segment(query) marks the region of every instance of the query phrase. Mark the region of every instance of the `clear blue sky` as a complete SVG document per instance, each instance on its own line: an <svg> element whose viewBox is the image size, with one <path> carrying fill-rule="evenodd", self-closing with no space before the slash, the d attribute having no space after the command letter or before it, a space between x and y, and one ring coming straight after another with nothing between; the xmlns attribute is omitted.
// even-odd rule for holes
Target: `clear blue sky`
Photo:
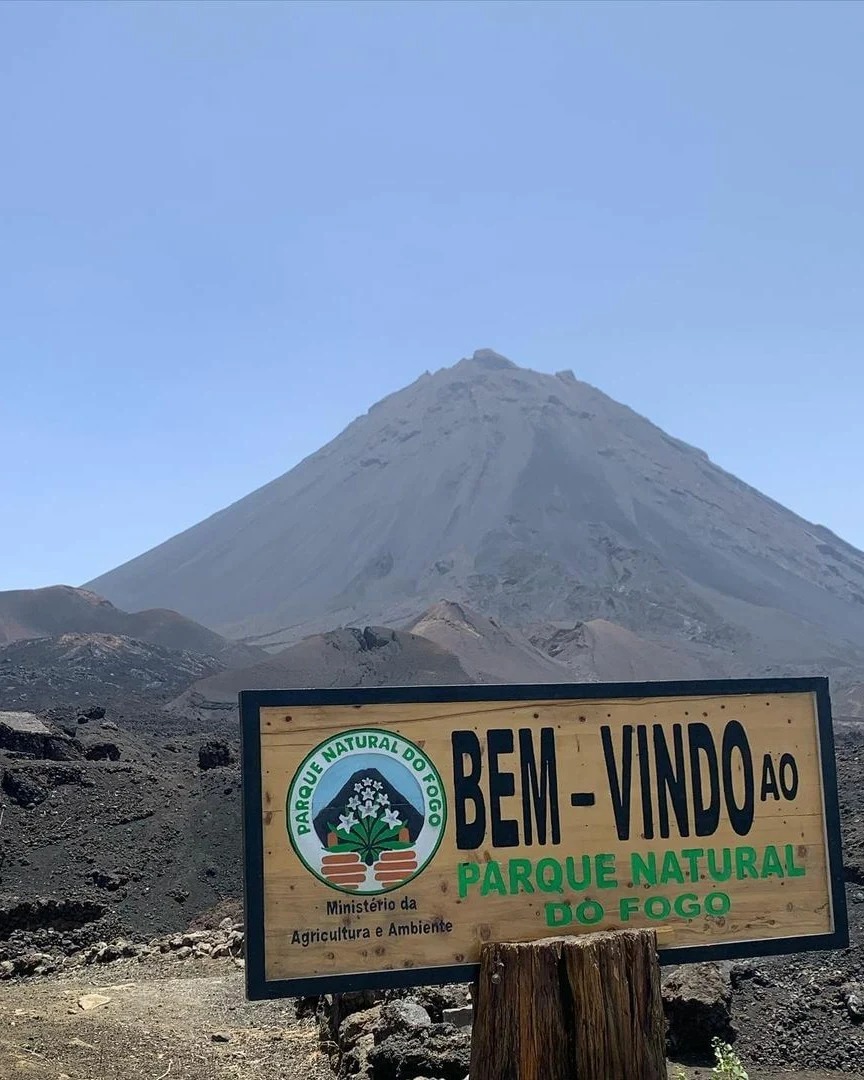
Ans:
<svg viewBox="0 0 864 1080"><path fill-rule="evenodd" d="M367 3L10 3L0 4L0 588L80 583L155 544L290 468L383 395L484 345L540 370L571 369L790 507L864 547L861 420L864 413L864 63L864 5L851 3Z"/></svg>

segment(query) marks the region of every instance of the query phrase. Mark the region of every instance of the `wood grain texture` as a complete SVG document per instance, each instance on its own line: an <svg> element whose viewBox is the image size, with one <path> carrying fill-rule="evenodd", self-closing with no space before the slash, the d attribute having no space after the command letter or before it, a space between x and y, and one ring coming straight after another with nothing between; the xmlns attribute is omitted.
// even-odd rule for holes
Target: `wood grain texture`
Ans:
<svg viewBox="0 0 864 1080"><path fill-rule="evenodd" d="M475 991L475 1012L470 1075L489 1080L655 1080L666 1077L665 1032L655 932L630 930L524 943L492 943L481 949L480 972Z"/></svg>
<svg viewBox="0 0 864 1080"><path fill-rule="evenodd" d="M486 942L536 940L554 933L586 933L620 927L658 929L661 948L828 933L832 923L817 720L811 693L789 694L567 701L416 703L261 708L260 714L264 855L265 962L267 979L476 963ZM430 864L413 880L380 898L395 907L359 913L327 910L327 905L359 898L327 886L307 870L291 846L287 831L286 800L291 780L312 748L336 734L361 727L393 732L419 746L442 775L450 815L441 845ZM724 805L714 835L643 839L638 829L625 841L617 838L600 728L609 725L617 746L623 725L658 724L670 733L674 724L704 723L719 740L730 719L737 719L745 728L758 774L764 755L794 754L799 783L794 800L757 798L752 828L746 836L735 834ZM560 844L526 844L522 826L517 847L494 848L488 838L478 850L458 850L454 830L451 732L457 728L475 733L483 747L490 729L554 729L557 758L561 830ZM763 851L766 845L790 846L801 875L712 882L702 865L701 881L648 886L632 882L631 857L697 848L717 850L747 846ZM512 860L564 860L613 855L617 885L574 890L565 882L560 892L533 891L510 894L507 868ZM695 894L700 901L723 890L732 900L728 913L650 919L643 909L646 898ZM547 903L600 902L605 914L599 923L549 929ZM477 886L459 895L458 866L475 862L484 874L490 861L499 863L509 892L482 896ZM500 799L503 817L522 820L522 794L518 752L500 758L501 768L514 772L515 792ZM412 921L452 923L446 933L398 934L392 928ZM378 870L379 879L413 871L414 856L406 852L402 861ZM351 890L356 882L349 861L331 865L339 882ZM620 916L623 897L636 897L640 907L626 921ZM571 806L570 794L595 793L594 806ZM742 797L742 771L737 758L731 775L736 798ZM633 807L642 806L637 762L634 758ZM341 927L358 933L352 939L331 938ZM302 935L319 931L326 937L302 944ZM417 906L409 910L401 906L406 898Z"/></svg>

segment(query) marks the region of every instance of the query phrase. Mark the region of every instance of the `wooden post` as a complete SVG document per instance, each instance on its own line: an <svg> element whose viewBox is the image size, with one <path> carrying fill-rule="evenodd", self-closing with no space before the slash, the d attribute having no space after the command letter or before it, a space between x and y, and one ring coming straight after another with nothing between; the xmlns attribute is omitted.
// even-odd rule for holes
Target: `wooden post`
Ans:
<svg viewBox="0 0 864 1080"><path fill-rule="evenodd" d="M484 945L475 996L470 1080L666 1080L665 1031L655 933L650 930L625 930L523 943L499 943Z"/></svg>

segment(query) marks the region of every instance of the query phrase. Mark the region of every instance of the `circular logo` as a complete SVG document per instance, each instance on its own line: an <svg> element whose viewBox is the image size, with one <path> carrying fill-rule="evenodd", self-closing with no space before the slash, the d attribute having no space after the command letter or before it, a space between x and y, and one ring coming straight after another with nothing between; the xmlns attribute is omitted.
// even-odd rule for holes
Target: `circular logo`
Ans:
<svg viewBox="0 0 864 1080"><path fill-rule="evenodd" d="M292 846L308 871L330 887L347 893L378 894L403 886L419 875L431 861L442 839L446 823L446 805L440 774L422 749L415 744L390 732L372 729L359 729L339 733L318 745L301 764L290 785L286 802L286 824Z"/></svg>

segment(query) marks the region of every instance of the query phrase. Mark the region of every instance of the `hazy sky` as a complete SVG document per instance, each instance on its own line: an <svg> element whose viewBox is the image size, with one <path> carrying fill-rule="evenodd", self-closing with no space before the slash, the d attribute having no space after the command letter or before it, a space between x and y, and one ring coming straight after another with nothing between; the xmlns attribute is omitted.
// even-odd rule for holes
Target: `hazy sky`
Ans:
<svg viewBox="0 0 864 1080"><path fill-rule="evenodd" d="M851 3L363 3L7 3L0 11L0 588L83 582L175 533L290 468L385 394L484 345L540 370L571 369L793 509L864 548L864 369L864 144L862 140L864 5Z"/></svg>

